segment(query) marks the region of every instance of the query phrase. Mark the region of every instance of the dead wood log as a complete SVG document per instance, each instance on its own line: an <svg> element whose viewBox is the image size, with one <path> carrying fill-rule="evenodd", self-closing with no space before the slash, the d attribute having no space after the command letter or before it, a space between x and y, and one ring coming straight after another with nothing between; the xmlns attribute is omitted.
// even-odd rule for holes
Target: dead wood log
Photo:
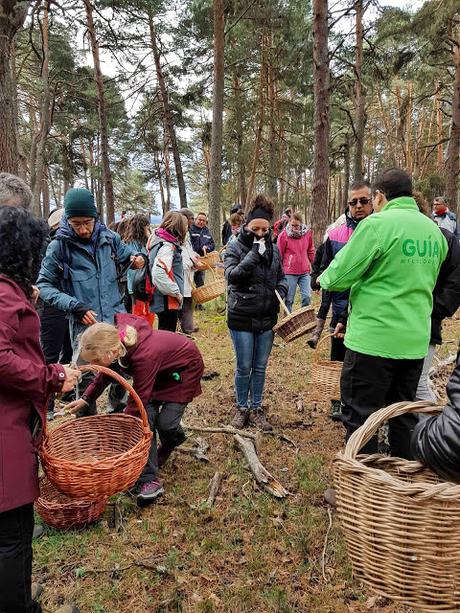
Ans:
<svg viewBox="0 0 460 613"><path fill-rule="evenodd" d="M212 508L219 490L222 478L221 474L218 472L216 472L210 482L210 492L208 498L206 502L206 506L208 509Z"/></svg>
<svg viewBox="0 0 460 613"><path fill-rule="evenodd" d="M235 443L243 453L245 457L254 478L258 485L277 498L285 498L289 493L277 479L267 471L260 461L258 457L255 445L253 441L237 433L234 437Z"/></svg>
<svg viewBox="0 0 460 613"><path fill-rule="evenodd" d="M221 433L235 435L239 435L253 440L257 445L258 436L250 432L236 429L230 426L214 427L203 427L195 426L184 423L181 424L185 429L198 432L209 433Z"/></svg>

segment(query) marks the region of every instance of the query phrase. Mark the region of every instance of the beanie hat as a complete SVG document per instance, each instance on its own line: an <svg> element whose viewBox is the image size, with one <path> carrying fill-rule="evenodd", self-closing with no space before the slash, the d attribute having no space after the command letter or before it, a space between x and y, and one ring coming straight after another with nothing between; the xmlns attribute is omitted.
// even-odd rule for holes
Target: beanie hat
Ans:
<svg viewBox="0 0 460 613"><path fill-rule="evenodd" d="M246 223L248 223L254 219L263 219L269 222L271 222L273 218L272 212L263 207L259 206L249 212L246 216Z"/></svg>
<svg viewBox="0 0 460 613"><path fill-rule="evenodd" d="M94 197L90 191L84 188L71 188L66 193L64 199L64 204L65 214L67 218L76 217L91 217L98 218L98 212L94 201Z"/></svg>

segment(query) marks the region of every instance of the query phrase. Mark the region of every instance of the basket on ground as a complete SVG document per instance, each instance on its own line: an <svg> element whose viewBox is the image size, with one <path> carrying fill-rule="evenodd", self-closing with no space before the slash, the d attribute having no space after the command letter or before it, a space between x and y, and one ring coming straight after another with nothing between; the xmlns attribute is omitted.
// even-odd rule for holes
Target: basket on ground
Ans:
<svg viewBox="0 0 460 613"><path fill-rule="evenodd" d="M332 338L332 335L325 335L318 343L314 352L312 361L311 380L312 388L320 393L324 397L334 400L340 399L340 381L343 362L321 359L319 350L323 342Z"/></svg>
<svg viewBox="0 0 460 613"><path fill-rule="evenodd" d="M338 501L338 513L355 575L378 594L398 601L426 612L460 611L460 532L458 528L460 513L460 485L444 482L434 473L417 462L375 454L370 456L358 455L360 448L377 432L379 427L390 418L407 413L429 413L441 409L423 402L411 403L399 402L376 412L350 437L344 452L338 454L334 461L334 477Z"/></svg>
<svg viewBox="0 0 460 613"><path fill-rule="evenodd" d="M104 496L97 498L82 500L84 499L71 498L62 494L52 485L45 475L40 480L40 495L35 504L35 509L42 519L49 525L57 530L63 530L80 527L93 523L101 516L105 509L108 498Z"/></svg>
<svg viewBox="0 0 460 613"><path fill-rule="evenodd" d="M316 325L315 311L312 307L308 306L300 309L286 316L274 326L273 331L276 333L287 343L292 341L313 330Z"/></svg>
<svg viewBox="0 0 460 613"><path fill-rule="evenodd" d="M215 272L212 268L208 267L213 276L213 281L209 282L205 282L203 286L194 288L191 293L193 301L197 304L201 304L215 299L225 293L226 284L224 276L215 273Z"/></svg>
<svg viewBox="0 0 460 613"><path fill-rule="evenodd" d="M82 498L109 496L127 489L136 482L145 466L149 452L152 435L145 409L138 395L125 379L108 368L93 365L81 367L82 372L91 371L100 372L118 381L130 394L135 402L141 419L123 413L99 415L68 420L51 431L45 430L40 452L41 462L48 479L61 492L71 497Z"/></svg>
<svg viewBox="0 0 460 613"><path fill-rule="evenodd" d="M198 270L205 270L216 265L220 260L220 256L218 251L214 251L210 252L205 254L207 255L200 256L200 261L198 266Z"/></svg>

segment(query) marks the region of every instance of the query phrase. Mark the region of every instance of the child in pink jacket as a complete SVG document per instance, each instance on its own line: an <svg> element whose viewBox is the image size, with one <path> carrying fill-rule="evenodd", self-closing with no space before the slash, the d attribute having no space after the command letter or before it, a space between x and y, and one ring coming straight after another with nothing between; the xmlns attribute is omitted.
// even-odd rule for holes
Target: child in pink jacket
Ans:
<svg viewBox="0 0 460 613"><path fill-rule="evenodd" d="M301 306L304 307L310 305L311 295L310 276L311 264L314 260L315 254L312 232L303 222L302 214L294 212L285 228L280 234L277 243L281 255L283 267L289 287L285 305L292 311L297 285L299 285L301 296Z"/></svg>

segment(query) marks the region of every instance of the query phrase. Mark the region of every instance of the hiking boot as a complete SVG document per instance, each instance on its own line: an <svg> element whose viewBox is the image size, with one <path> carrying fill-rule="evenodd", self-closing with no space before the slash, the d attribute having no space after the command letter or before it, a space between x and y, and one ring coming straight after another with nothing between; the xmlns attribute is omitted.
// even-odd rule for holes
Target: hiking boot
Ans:
<svg viewBox="0 0 460 613"><path fill-rule="evenodd" d="M334 508L337 508L337 493L335 489L333 488L329 488L325 490L324 495L324 499L327 504Z"/></svg>
<svg viewBox="0 0 460 613"><path fill-rule="evenodd" d="M330 417L332 421L341 421L342 419L342 405L340 400L332 400L331 403L331 410Z"/></svg>
<svg viewBox="0 0 460 613"><path fill-rule="evenodd" d="M141 504L148 504L152 502L158 498L164 493L164 489L159 481L154 480L143 484L141 486L139 494L137 496L137 502Z"/></svg>
<svg viewBox="0 0 460 613"><path fill-rule="evenodd" d="M249 419L250 423L260 430L264 432L268 432L273 430L272 426L269 422L267 418L263 409L259 408L260 409L254 409L249 412Z"/></svg>
<svg viewBox="0 0 460 613"><path fill-rule="evenodd" d="M60 607L54 612L57 613L80 613L79 609L76 606L72 605L63 605Z"/></svg>
<svg viewBox="0 0 460 613"><path fill-rule="evenodd" d="M237 408L234 416L231 422L231 426L237 429L243 429L247 425L249 414L248 410L244 408Z"/></svg>
<svg viewBox="0 0 460 613"><path fill-rule="evenodd" d="M309 346L313 349L315 349L318 343L325 325L325 320L319 319L317 319L317 323L315 329L313 330L311 338L307 341L308 346Z"/></svg>
<svg viewBox="0 0 460 613"><path fill-rule="evenodd" d="M37 601L40 597L43 592L43 587L40 583L34 582L33 582L31 586L31 597L33 601Z"/></svg>

